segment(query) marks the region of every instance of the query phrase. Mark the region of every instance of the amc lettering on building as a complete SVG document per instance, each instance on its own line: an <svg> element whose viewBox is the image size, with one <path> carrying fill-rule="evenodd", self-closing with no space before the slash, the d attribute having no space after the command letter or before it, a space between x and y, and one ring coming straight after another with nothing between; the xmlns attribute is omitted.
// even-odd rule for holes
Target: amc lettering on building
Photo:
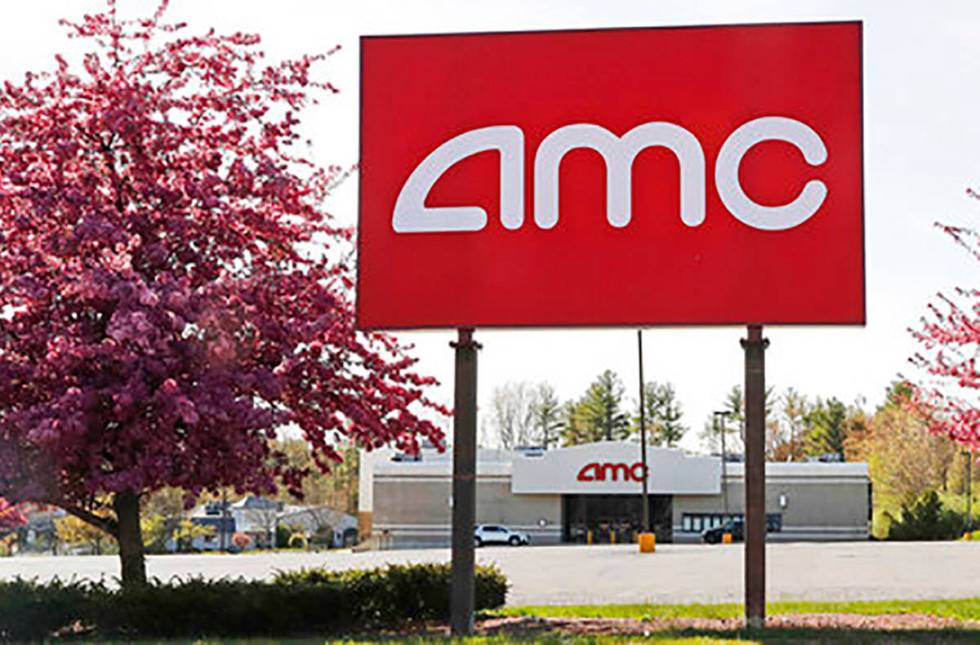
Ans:
<svg viewBox="0 0 980 645"><path fill-rule="evenodd" d="M641 502L637 477L643 476L636 442L601 442L545 451L534 449L514 451L480 450L477 471L477 520L479 524L500 525L529 534L532 544L629 542L640 528ZM388 450L361 454L359 505L360 518L385 549L448 545L450 531L451 493L451 461L448 455L426 449L415 459ZM766 468L768 540L867 540L870 517L870 484L865 463L796 463L767 463ZM701 540L701 532L744 514L744 472L742 463L728 462L724 482L718 456L695 456L676 449L649 447L650 520L660 542L689 542Z"/></svg>

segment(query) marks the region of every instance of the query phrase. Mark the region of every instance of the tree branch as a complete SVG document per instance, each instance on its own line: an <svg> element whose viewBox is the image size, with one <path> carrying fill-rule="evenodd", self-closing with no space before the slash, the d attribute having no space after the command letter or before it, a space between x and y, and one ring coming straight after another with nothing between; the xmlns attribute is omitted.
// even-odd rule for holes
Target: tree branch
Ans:
<svg viewBox="0 0 980 645"><path fill-rule="evenodd" d="M118 539L118 524L114 519L98 515L92 512L79 507L70 506L72 507L63 507L66 512L91 525L102 530Z"/></svg>

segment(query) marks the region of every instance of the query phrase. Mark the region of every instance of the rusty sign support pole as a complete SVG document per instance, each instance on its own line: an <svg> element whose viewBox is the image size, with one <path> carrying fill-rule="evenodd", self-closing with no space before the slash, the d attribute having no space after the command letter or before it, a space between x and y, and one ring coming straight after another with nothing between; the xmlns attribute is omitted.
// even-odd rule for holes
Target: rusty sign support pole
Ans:
<svg viewBox="0 0 980 645"><path fill-rule="evenodd" d="M765 352L769 341L763 338L761 325L748 325L748 337L740 341L745 353L745 413L746 425L745 448L745 562L744 576L745 610L747 625L752 628L762 628L765 624L765 570L765 550L766 532L765 499Z"/></svg>
<svg viewBox="0 0 980 645"><path fill-rule="evenodd" d="M453 450L451 573L450 606L450 623L452 636L471 636L474 628L475 580L475 535L477 424L477 355L480 345L473 340L473 328L460 328L456 342L450 343L455 351L455 376Z"/></svg>

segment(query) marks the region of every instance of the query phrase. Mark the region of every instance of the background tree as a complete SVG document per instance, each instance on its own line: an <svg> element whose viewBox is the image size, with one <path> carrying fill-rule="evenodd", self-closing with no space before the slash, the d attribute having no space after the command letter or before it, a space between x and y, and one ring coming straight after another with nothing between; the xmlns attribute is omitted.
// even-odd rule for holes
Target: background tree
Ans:
<svg viewBox="0 0 980 645"><path fill-rule="evenodd" d="M388 335L356 333L350 295L349 231L335 228L322 206L342 170L320 168L304 154L298 116L315 93L333 89L309 76L318 55L271 65L262 62L258 36L244 34L184 36L181 25L163 25L164 2L152 17L135 21L120 20L111 1L106 12L65 23L73 36L91 44L80 68L57 56L57 68L0 86L0 430L0 494L15 503L27 500L54 505L119 540L123 585L141 585L146 579L139 506L144 495L170 485L193 494L227 487L269 495L281 484L299 493L304 476L270 442L280 428L293 427L309 442L316 467L326 471L340 460L336 438L346 436L365 448L393 443L405 451L416 451L421 436L441 446L441 432L417 413L424 406L445 412L425 397L424 387L434 382L411 372L413 363Z"/></svg>
<svg viewBox="0 0 980 645"><path fill-rule="evenodd" d="M157 513L144 513L141 518L141 533L143 540L145 551L150 554L156 554L165 553L168 548L168 540L181 521L178 517L175 523L170 524L164 515Z"/></svg>
<svg viewBox="0 0 980 645"><path fill-rule="evenodd" d="M742 454L744 450L745 419L744 414L745 408L744 395L741 385L734 385L727 393L719 410L729 412L724 421L720 420L716 421L713 414L709 415L700 434L701 443L709 452L718 453L721 447L720 433L724 431L726 451L729 454ZM765 397L765 407L767 422L771 418L774 402L773 387L766 388Z"/></svg>
<svg viewBox="0 0 980 645"><path fill-rule="evenodd" d="M792 446L787 427L778 416L774 415L766 419L765 430L765 455L767 461L788 461L792 459Z"/></svg>
<svg viewBox="0 0 980 645"><path fill-rule="evenodd" d="M111 534L96 526L73 516L67 516L55 520L55 533L58 540L63 543L73 546L90 547L94 555L101 555L106 545L114 543L115 539Z"/></svg>
<svg viewBox="0 0 980 645"><path fill-rule="evenodd" d="M805 443L806 455L814 457L833 456L839 460L844 462L845 454L845 444L847 436L848 409L842 402L833 397L825 402L819 398L805 417L807 427L805 437Z"/></svg>
<svg viewBox="0 0 980 645"><path fill-rule="evenodd" d="M590 425L586 422L581 399L563 402L560 410L561 426L559 432L562 445L567 446L583 444L601 440L601 435L597 436L595 427Z"/></svg>
<svg viewBox="0 0 980 645"><path fill-rule="evenodd" d="M954 444L945 437L927 433L932 421L900 398L892 398L875 413L870 422L863 449L867 456L875 497L875 507L882 510L893 510L910 505L927 493L944 489L956 454Z"/></svg>
<svg viewBox="0 0 980 645"><path fill-rule="evenodd" d="M178 525L171 531L171 536L176 546L177 552L188 552L192 550L194 542L197 538L204 537L212 537L216 534L216 530L214 526L208 526L195 523L190 518L186 518L179 521Z"/></svg>
<svg viewBox="0 0 980 645"><path fill-rule="evenodd" d="M805 455L804 440L806 425L806 417L811 407L807 397L790 386L780 398L782 420L785 425L787 437L787 456L794 461L803 459Z"/></svg>
<svg viewBox="0 0 980 645"><path fill-rule="evenodd" d="M510 450L520 446L531 446L537 443L534 405L535 387L528 382L508 382L503 385L495 387L491 395L490 410L490 428L496 435L498 444L505 449Z"/></svg>
<svg viewBox="0 0 980 645"><path fill-rule="evenodd" d="M942 435L973 450L980 448L980 370L977 365L980 354L980 287L969 285L938 296L938 302L928 304L928 313L922 317L917 328L910 330L920 349L910 360L919 370L921 376L915 384L914 402L926 410L930 422L929 431ZM974 228L937 224L954 242L968 253L970 259L980 262L980 233ZM969 189L968 196L980 200L980 195Z"/></svg>
<svg viewBox="0 0 980 645"><path fill-rule="evenodd" d="M630 433L629 421L626 414L622 411L622 402L624 394L624 386L616 373L607 369L595 379L581 398L566 410L566 422L562 440L567 445L605 440L609 441L626 439Z"/></svg>
<svg viewBox="0 0 980 645"><path fill-rule="evenodd" d="M562 408L553 388L550 384L543 382L534 388L532 403L532 416L536 435L540 440L541 445L546 449L550 448L553 444L557 444L559 431L562 426Z"/></svg>
<svg viewBox="0 0 980 645"><path fill-rule="evenodd" d="M845 422L845 430L846 436L844 444L844 455L846 461L867 461L867 455L865 448L870 431L871 420L860 401L848 408L847 416Z"/></svg>
<svg viewBox="0 0 980 645"><path fill-rule="evenodd" d="M166 551L170 537L185 515L184 505L186 493L176 488L164 488L142 497L141 509L141 532L146 551L150 553L161 553Z"/></svg>
<svg viewBox="0 0 980 645"><path fill-rule="evenodd" d="M280 496L281 501L302 504L315 507L324 506L337 511L348 513L356 513L358 501L358 484L359 450L350 442L334 446L342 454L343 460L325 473L317 468L308 442L301 439L282 439L277 441L277 449L286 454L292 467L311 473L304 480L299 494L288 493Z"/></svg>
<svg viewBox="0 0 980 645"><path fill-rule="evenodd" d="M662 384L650 381L644 384L644 404L649 443L671 447L675 446L688 430L681 422L683 416L681 405L677 398L673 385L669 383ZM631 432L639 433L639 411L632 419Z"/></svg>

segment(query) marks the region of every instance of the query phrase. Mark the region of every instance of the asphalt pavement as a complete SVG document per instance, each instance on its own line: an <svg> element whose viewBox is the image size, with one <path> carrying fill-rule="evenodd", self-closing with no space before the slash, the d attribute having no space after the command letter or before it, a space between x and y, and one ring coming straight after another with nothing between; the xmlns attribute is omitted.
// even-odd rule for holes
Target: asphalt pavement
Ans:
<svg viewBox="0 0 980 645"><path fill-rule="evenodd" d="M730 545L658 545L654 554L639 554L636 545L496 547L478 549L478 563L496 563L512 583L508 604L685 603L741 601L743 556L742 545ZM767 545L767 585L769 600L797 600L930 599L980 596L980 542L847 542L843 543L779 543ZM317 553L277 553L166 555L148 556L148 574L165 580L175 576L269 578L275 571L320 565L333 569L366 568L392 563L449 561L449 549L354 552L348 550ZM19 556L0 559L0 577L112 579L120 571L117 556Z"/></svg>

